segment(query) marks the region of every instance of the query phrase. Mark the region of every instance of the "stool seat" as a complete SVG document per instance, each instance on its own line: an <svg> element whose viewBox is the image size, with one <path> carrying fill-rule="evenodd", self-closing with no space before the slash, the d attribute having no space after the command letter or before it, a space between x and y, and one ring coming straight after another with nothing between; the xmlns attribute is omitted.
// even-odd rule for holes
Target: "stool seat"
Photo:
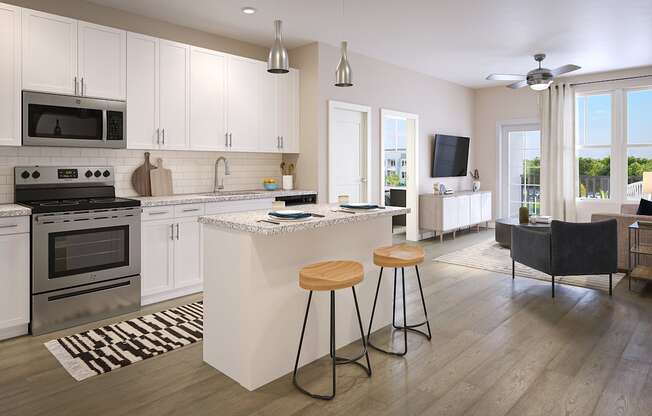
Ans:
<svg viewBox="0 0 652 416"><path fill-rule="evenodd" d="M361 282L364 276L364 271L361 263L353 261L326 261L309 265L301 269L299 275L299 284L301 288L313 291L329 291L351 287Z"/></svg>
<svg viewBox="0 0 652 416"><path fill-rule="evenodd" d="M374 250L374 264L381 267L394 268L399 268L415 266L423 262L425 255L423 248L420 246L408 244L398 244L396 245L381 247Z"/></svg>

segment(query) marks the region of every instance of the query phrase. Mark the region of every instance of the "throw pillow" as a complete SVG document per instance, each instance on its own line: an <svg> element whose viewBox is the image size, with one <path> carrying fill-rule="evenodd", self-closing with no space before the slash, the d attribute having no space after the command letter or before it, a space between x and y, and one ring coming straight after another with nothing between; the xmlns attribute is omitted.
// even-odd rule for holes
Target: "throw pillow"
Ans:
<svg viewBox="0 0 652 416"><path fill-rule="evenodd" d="M637 211L637 215L651 215L652 217L652 201L650 201L645 199L641 199Z"/></svg>

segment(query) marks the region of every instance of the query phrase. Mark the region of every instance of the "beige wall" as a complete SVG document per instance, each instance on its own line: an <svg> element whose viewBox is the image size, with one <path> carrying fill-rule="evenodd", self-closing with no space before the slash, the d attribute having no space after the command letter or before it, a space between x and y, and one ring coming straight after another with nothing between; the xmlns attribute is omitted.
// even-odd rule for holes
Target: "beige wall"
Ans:
<svg viewBox="0 0 652 416"><path fill-rule="evenodd" d="M79 0L3 0L3 2L23 7L55 14L144 34L206 48L256 59L266 59L267 49L260 46L164 22ZM190 8L192 2L188 2Z"/></svg>

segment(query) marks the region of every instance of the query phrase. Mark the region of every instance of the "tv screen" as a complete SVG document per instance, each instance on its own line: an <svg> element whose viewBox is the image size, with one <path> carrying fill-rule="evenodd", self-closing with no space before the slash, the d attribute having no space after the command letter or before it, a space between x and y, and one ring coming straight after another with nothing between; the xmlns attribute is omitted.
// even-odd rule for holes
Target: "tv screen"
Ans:
<svg viewBox="0 0 652 416"><path fill-rule="evenodd" d="M433 160L431 176L435 178L440 177L467 176L467 171L469 144L470 139L466 137L453 136L437 134L435 138L433 153Z"/></svg>

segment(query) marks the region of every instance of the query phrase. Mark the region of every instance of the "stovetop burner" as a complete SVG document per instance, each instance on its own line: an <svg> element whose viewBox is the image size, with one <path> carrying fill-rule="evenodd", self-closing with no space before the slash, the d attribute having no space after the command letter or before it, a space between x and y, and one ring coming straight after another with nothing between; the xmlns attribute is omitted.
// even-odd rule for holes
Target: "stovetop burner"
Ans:
<svg viewBox="0 0 652 416"><path fill-rule="evenodd" d="M100 198L66 199L58 200L52 200L23 202L19 202L31 208L33 213L44 213L74 211L90 210L140 206L140 201L131 199L115 197L102 197Z"/></svg>

